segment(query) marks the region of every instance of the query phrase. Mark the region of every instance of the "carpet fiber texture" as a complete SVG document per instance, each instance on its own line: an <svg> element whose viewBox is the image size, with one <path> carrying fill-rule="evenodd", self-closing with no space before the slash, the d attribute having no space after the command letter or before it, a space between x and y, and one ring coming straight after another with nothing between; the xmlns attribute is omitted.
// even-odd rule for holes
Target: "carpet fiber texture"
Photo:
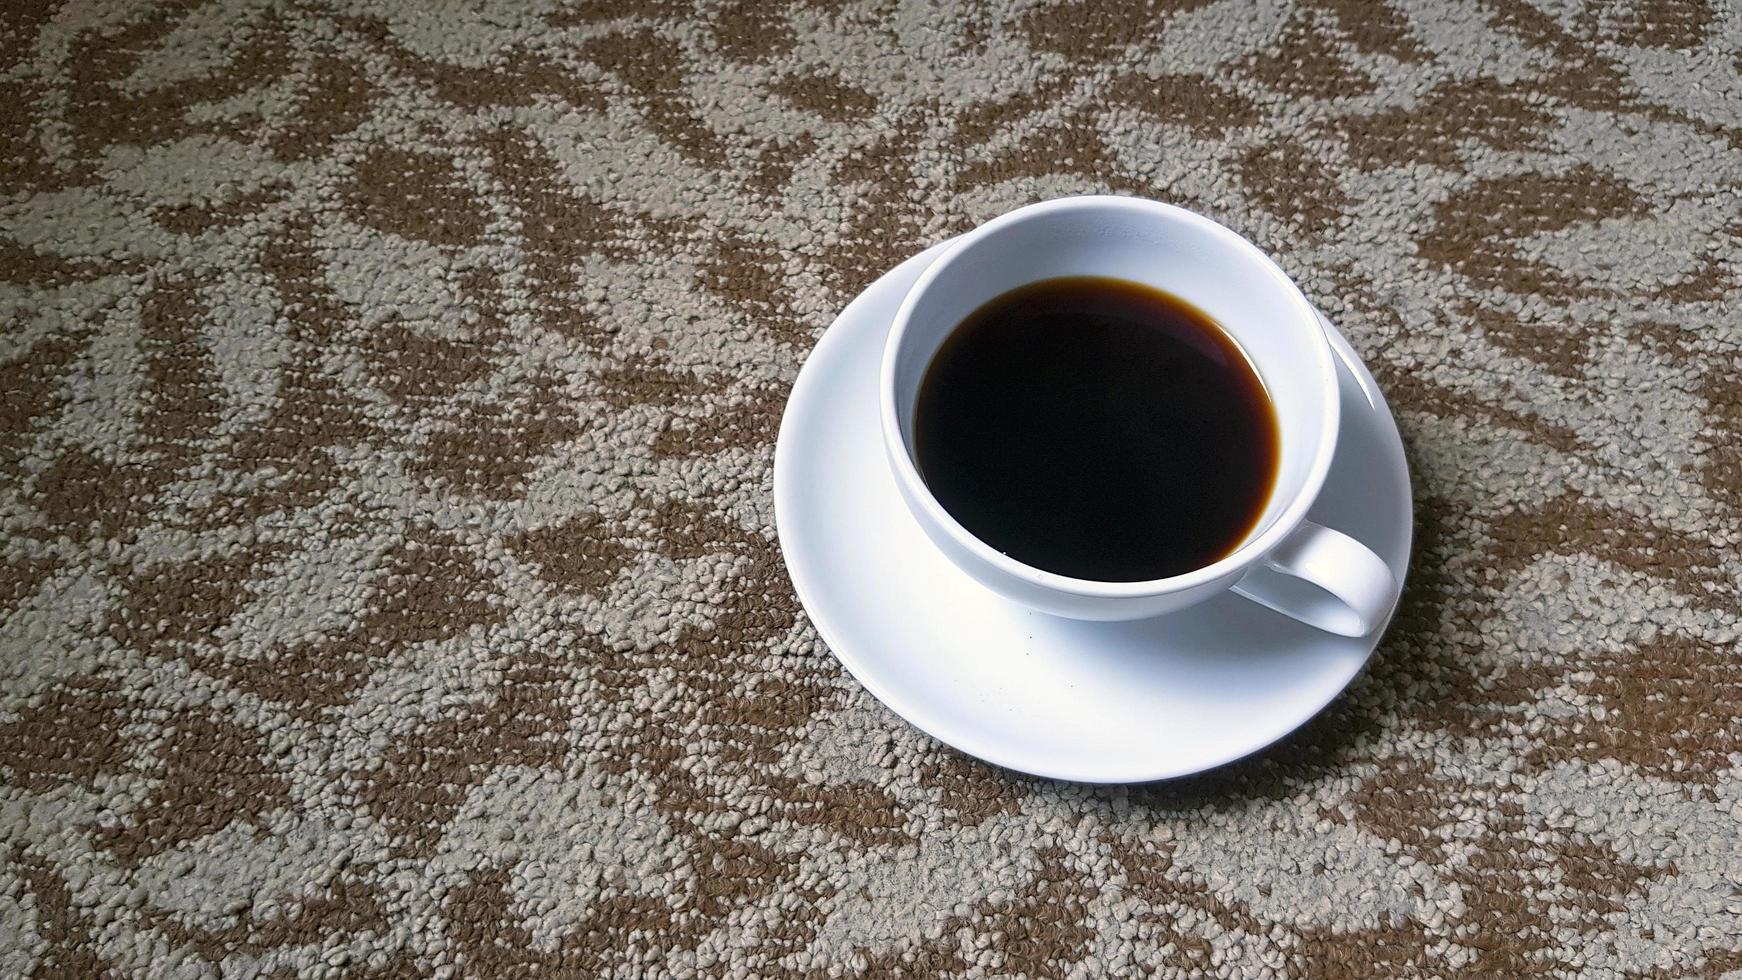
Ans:
<svg viewBox="0 0 1742 980"><path fill-rule="evenodd" d="M109 2L10 4L0 34L0 605L0 975L46 977L1469 975L1721 976L1742 969L1742 330L1742 9L1713 0L1075 3L718 2L714 3ZM817 337L853 293L905 256L1018 204L1087 191L1141 194L1207 212L1267 248L1341 325L1395 402L1417 485L1418 549L1402 611L1367 671L1319 720L1260 757L1171 785L1093 788L1021 778L958 755L908 727L843 673L797 606L774 540L769 469L784 396Z"/></svg>

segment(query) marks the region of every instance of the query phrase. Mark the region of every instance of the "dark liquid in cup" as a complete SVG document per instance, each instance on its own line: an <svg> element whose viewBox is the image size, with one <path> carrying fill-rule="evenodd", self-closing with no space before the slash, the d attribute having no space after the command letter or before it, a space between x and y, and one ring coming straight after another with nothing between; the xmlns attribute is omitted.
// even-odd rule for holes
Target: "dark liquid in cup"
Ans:
<svg viewBox="0 0 1742 980"><path fill-rule="evenodd" d="M936 499L972 534L1019 562L1080 579L1119 582L1165 578L1210 564L1232 552L1253 529L1271 492L1278 466L1278 429L1272 405L1259 377L1240 348L1208 315L1175 296L1140 284L1104 277L1068 277L1036 282L1005 293L974 310L950 335L934 357L921 384L914 415L914 449L919 470Z"/></svg>

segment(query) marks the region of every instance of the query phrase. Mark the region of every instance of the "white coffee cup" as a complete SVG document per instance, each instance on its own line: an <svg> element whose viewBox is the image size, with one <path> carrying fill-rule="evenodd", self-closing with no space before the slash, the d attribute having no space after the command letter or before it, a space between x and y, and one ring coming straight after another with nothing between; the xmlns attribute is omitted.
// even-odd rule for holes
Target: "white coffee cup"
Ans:
<svg viewBox="0 0 1742 980"><path fill-rule="evenodd" d="M1278 266L1243 237L1211 220L1178 207L1134 198L1089 195L1044 202L1009 212L956 239L920 276L903 301L888 337L881 366L880 407L884 444L902 497L925 533L950 561L989 589L1040 611L1077 619L1128 620L1168 613L1228 590L1318 628L1348 636L1365 636L1384 618L1395 593L1395 581L1387 565L1367 547L1338 531L1305 520L1330 467L1339 427L1339 390L1332 350L1318 314ZM1255 527L1232 553L1208 565L1167 578L1135 582L1100 582L1055 574L1017 561L969 533L931 494L917 468L912 447L914 405L925 372L941 343L971 311L1008 290L1043 279L1083 275L1113 277L1155 287L1181 297L1214 318L1248 355L1271 398L1280 430L1276 483Z"/></svg>

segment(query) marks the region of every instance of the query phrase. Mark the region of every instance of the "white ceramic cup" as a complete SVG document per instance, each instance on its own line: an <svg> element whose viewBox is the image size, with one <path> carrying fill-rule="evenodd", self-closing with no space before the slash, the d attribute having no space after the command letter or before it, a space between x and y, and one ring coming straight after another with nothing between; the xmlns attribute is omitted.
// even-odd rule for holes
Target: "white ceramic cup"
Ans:
<svg viewBox="0 0 1742 980"><path fill-rule="evenodd" d="M1351 537L1305 519L1330 467L1339 427L1339 387L1331 348L1318 314L1278 266L1243 237L1207 218L1174 206L1133 198L1087 195L1030 205L997 218L960 237L921 274L897 312L884 352L880 382L881 433L900 493L925 533L950 561L991 590L1040 611L1077 619L1128 620L1168 613L1228 590L1318 628L1349 636L1365 636L1384 618L1396 592L1392 574L1381 558ZM940 344L976 307L1009 290L1038 280L1081 275L1114 277L1155 287L1185 299L1214 318L1248 355L1271 398L1280 431L1278 476L1262 514L1245 540L1228 555L1208 565L1167 578L1135 582L1100 582L1059 575L1019 562L972 535L932 496L917 468L912 448L914 406L923 376Z"/></svg>

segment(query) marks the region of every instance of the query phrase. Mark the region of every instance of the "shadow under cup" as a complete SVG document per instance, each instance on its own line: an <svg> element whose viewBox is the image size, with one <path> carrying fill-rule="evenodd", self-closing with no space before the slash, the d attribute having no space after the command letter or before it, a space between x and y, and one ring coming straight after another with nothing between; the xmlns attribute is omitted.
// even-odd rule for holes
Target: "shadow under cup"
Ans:
<svg viewBox="0 0 1742 980"><path fill-rule="evenodd" d="M1256 247L1215 222L1173 206L1131 198L1091 197L1052 201L1011 212L964 236L919 278L896 317L883 367L884 424L898 484L929 536L964 570L994 589L1043 610L1087 618L1123 618L1167 611L1204 596L1179 596L1181 602L1157 601L1162 593L1233 584L1242 569L1297 525L1316 495L1328 466L1338 425L1338 388L1330 348L1316 313L1286 275ZM1269 499L1245 539L1224 558L1196 570L1152 582L1114 583L1072 579L1020 564L973 537L941 507L919 478L913 444L915 403L931 359L956 326L987 301L1027 283L1064 276L1101 276L1131 281L1179 296L1210 316L1245 351L1272 401L1279 435L1276 476ZM1048 602L1045 592L1079 593L1086 599L1153 598L1125 609L1077 601Z"/></svg>

